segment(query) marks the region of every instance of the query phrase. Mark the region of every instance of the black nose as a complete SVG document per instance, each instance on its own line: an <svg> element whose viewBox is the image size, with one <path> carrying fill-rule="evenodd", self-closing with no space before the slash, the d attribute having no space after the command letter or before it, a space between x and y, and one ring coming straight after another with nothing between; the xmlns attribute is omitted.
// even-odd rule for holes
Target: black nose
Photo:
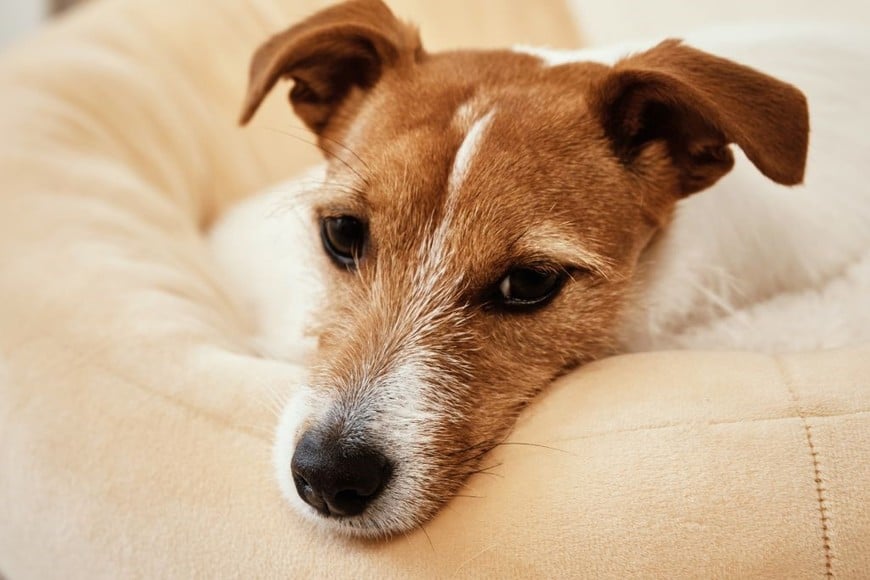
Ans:
<svg viewBox="0 0 870 580"><path fill-rule="evenodd" d="M299 496L307 503L326 516L352 516L361 513L382 490L390 477L391 466L383 455L371 447L357 444L352 445L312 429L305 433L297 445L291 465L294 482Z"/></svg>

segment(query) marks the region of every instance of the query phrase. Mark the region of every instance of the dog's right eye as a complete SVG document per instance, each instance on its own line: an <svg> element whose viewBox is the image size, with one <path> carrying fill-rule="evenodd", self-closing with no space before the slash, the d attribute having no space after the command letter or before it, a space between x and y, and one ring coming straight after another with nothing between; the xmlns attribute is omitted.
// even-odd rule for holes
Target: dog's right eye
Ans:
<svg viewBox="0 0 870 580"><path fill-rule="evenodd" d="M325 217L321 222L321 237L324 248L332 260L338 265L351 269L355 267L362 255L366 234L365 224L360 220L351 216Z"/></svg>
<svg viewBox="0 0 870 580"><path fill-rule="evenodd" d="M498 284L498 293L500 301L503 305L510 307L531 307L543 305L556 295L565 282L566 275L556 271L549 271L532 268L517 268L508 272Z"/></svg>

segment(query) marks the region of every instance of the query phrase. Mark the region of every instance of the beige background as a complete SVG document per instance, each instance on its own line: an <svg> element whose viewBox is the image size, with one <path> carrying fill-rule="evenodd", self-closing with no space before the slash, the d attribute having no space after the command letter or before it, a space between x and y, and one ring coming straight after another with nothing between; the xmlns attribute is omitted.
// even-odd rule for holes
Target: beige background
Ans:
<svg viewBox="0 0 870 580"><path fill-rule="evenodd" d="M585 39L591 44L602 44L636 38L678 36L699 27L717 24L779 20L841 21L870 23L870 2L862 0L641 0L568 0L578 18L580 29Z"/></svg>
<svg viewBox="0 0 870 580"><path fill-rule="evenodd" d="M822 2L815 0L737 0L726 2L719 0L698 0L694 1L676 0L568 0L578 18L583 36L589 43L600 44L639 37L677 35L701 26L717 23L788 19L844 20L870 23L870 3L862 0L833 0ZM1 0L0 5L0 47L32 30L45 12L47 0ZM519 2L533 2L536 0L515 0ZM469 5L481 0L468 0Z"/></svg>

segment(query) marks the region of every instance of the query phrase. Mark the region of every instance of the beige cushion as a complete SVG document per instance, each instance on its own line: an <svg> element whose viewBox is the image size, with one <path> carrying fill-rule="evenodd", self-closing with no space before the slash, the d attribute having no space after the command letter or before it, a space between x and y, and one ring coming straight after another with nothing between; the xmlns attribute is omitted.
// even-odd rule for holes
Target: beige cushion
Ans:
<svg viewBox="0 0 870 580"><path fill-rule="evenodd" d="M282 503L269 466L270 434L276 419L272 401L293 389L301 369L251 356L245 317L230 306L203 241L202 229L235 198L289 175L316 157L313 148L285 134L304 135L277 94L250 130L234 127L248 56L263 36L321 4L310 0L104 0L3 57L0 63L0 571L11 578L417 577L711 576L858 577L870 571L870 347L775 358L745 353L667 353L618 357L588 366L559 381L522 417L511 441L548 446L503 446L486 459L494 475L477 475L458 498L423 530L387 543L363 543L337 538L304 521ZM558 1L395 0L396 12L425 20L424 37L432 47L528 42L564 46L574 43L567 13Z"/></svg>

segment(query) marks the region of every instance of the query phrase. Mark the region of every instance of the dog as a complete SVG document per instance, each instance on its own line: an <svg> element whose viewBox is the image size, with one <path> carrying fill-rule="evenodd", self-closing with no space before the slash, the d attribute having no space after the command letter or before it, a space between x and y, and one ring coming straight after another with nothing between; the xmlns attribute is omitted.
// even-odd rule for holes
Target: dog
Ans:
<svg viewBox="0 0 870 580"><path fill-rule="evenodd" d="M217 257L260 320L259 346L266 355L301 360L314 350L309 380L286 402L276 434L273 459L286 500L331 529L360 537L383 537L410 530L434 515L480 467L481 457L505 438L520 411L556 377L610 353L665 348L753 348L771 350L829 347L870 339L870 195L859 167L870 158L866 71L870 50L854 35L801 26L726 30L691 39L573 52L528 49L427 53L415 28L397 19L381 0L352 0L323 10L269 39L254 54L241 122L246 125L278 81L291 80L290 103L326 155L326 165L233 211L211 236ZM814 127L807 185L795 189L805 178L810 132L808 101L799 86L809 92ZM314 339L301 339L310 318L315 320Z"/></svg>

